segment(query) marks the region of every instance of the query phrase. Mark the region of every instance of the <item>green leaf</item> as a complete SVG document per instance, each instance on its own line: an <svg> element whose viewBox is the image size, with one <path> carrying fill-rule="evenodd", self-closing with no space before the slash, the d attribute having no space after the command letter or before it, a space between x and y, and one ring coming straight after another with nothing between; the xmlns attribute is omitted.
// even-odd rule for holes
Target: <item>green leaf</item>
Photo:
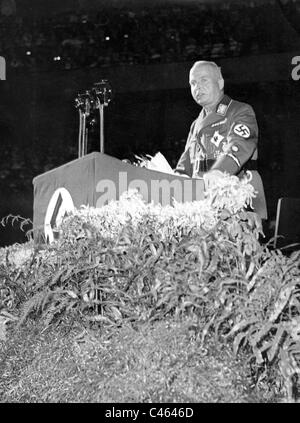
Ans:
<svg viewBox="0 0 300 423"><path fill-rule="evenodd" d="M292 291L293 293L294 288L294 284L291 285L293 286L290 286L284 287L280 293L279 297L274 306L274 309L269 318L269 321L272 322L276 321L279 316L286 306L289 301Z"/></svg>
<svg viewBox="0 0 300 423"><path fill-rule="evenodd" d="M252 318L245 320L243 320L233 326L233 327L229 333L225 335L225 338L231 337L233 335L237 332L242 330L251 325L258 322L259 320L255 317L256 318Z"/></svg>
<svg viewBox="0 0 300 423"><path fill-rule="evenodd" d="M256 332L256 334L251 336L251 343L254 347L255 346L261 341L263 337L267 335L269 332L274 326L272 323L265 323L261 329Z"/></svg>
<svg viewBox="0 0 300 423"><path fill-rule="evenodd" d="M253 347L253 349L252 349L256 359L257 364L263 364L264 362L264 360L261 352L257 347Z"/></svg>
<svg viewBox="0 0 300 423"><path fill-rule="evenodd" d="M96 315L94 316L88 316L87 319L88 321L93 322L99 322L108 323L112 325L116 325L115 324L112 320L105 316L101 315Z"/></svg>
<svg viewBox="0 0 300 423"><path fill-rule="evenodd" d="M215 316L212 316L210 320L207 322L202 331L201 342L200 340L200 345L203 345L206 337L210 328L213 324L215 319Z"/></svg>
<svg viewBox="0 0 300 423"><path fill-rule="evenodd" d="M238 352L238 351L243 340L243 339L247 337L247 333L245 333L243 332L236 335L233 342L233 352L236 357Z"/></svg>
<svg viewBox="0 0 300 423"><path fill-rule="evenodd" d="M7 334L6 328L6 325L7 321L5 317L0 316L0 341L4 341L5 343Z"/></svg>
<svg viewBox="0 0 300 423"><path fill-rule="evenodd" d="M285 327L282 325L281 327L280 325L277 331L275 337L272 342L272 347L267 352L268 359L271 363L275 357L277 351L279 347L280 342L285 332Z"/></svg>

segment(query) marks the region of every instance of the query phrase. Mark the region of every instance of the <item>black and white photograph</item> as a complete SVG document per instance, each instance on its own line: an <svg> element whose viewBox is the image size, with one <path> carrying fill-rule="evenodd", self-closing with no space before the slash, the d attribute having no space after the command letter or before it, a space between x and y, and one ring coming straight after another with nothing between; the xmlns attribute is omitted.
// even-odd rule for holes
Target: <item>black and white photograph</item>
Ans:
<svg viewBox="0 0 300 423"><path fill-rule="evenodd" d="M300 402L300 0L0 0L0 404L97 404L100 419L199 421L203 404L276 404Z"/></svg>

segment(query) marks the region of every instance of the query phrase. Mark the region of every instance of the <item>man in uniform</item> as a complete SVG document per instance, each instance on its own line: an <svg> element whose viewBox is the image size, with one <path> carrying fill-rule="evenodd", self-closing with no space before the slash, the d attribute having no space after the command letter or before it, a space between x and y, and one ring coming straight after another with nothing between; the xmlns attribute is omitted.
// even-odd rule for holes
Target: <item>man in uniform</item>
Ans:
<svg viewBox="0 0 300 423"><path fill-rule="evenodd" d="M258 128L254 111L250 105L232 99L224 93L224 81L220 69L214 62L206 61L197 61L191 69L189 81L193 98L202 108L198 118L192 123L184 151L179 160L175 171L180 174L184 174L194 178L203 177L206 188L213 184L226 173L243 177L247 169L253 174L251 182L257 192L257 196L253 201L254 211L260 215L262 219L267 219L267 210L263 186L261 178L257 171L257 154Z"/></svg>

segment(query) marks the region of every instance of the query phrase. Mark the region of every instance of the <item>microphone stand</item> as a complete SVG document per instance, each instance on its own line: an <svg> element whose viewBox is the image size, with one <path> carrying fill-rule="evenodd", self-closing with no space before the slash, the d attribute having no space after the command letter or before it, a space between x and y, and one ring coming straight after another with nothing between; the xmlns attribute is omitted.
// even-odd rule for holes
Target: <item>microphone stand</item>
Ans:
<svg viewBox="0 0 300 423"><path fill-rule="evenodd" d="M78 158L80 158L87 154L88 134L88 126L95 124L95 119L86 120L95 109L99 109L100 137L100 152L104 154L104 106L107 106L112 97L112 89L108 80L103 79L99 82L94 84L93 88L84 92L84 93L78 95L75 100L75 106L79 111L79 124L78 147Z"/></svg>
<svg viewBox="0 0 300 423"><path fill-rule="evenodd" d="M99 110L100 136L100 152L104 154L104 106L108 106L109 102L111 101L112 95L112 89L108 80L103 79L99 83L95 83L92 90L94 93L96 100L96 106Z"/></svg>
<svg viewBox="0 0 300 423"><path fill-rule="evenodd" d="M82 136L83 118L83 113L81 109L80 108L78 109L79 113L79 127L78 144L78 158L81 158L82 156Z"/></svg>
<svg viewBox="0 0 300 423"><path fill-rule="evenodd" d="M90 101L90 94L88 91L84 94L79 94L75 101L76 101L76 106L79 111L79 124L78 147L78 158L80 158L87 154L88 132L87 121L87 117L89 117L90 113L91 106Z"/></svg>
<svg viewBox="0 0 300 423"><path fill-rule="evenodd" d="M97 108L99 109L100 135L100 152L103 153L104 153L104 103L101 103L99 99L99 97L97 103Z"/></svg>
<svg viewBox="0 0 300 423"><path fill-rule="evenodd" d="M83 115L84 116L83 125L83 146L82 148L83 156L87 154L88 135L87 118L90 114L90 103L89 98L86 98L85 103L85 111Z"/></svg>

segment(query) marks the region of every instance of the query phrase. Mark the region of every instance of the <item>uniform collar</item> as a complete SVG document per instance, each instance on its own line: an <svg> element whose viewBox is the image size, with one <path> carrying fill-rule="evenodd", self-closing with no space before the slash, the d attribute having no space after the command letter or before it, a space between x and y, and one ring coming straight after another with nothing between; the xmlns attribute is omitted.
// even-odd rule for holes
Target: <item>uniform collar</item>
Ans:
<svg viewBox="0 0 300 423"><path fill-rule="evenodd" d="M204 108L203 107L199 115L199 119L197 121L195 128L197 132L210 125L219 121L223 118L222 117L226 115L228 109L232 101L232 100L229 96L225 95L224 95L219 102L219 103L216 104L215 108L212 112L205 116L204 112Z"/></svg>
<svg viewBox="0 0 300 423"><path fill-rule="evenodd" d="M228 95L224 95L221 99L219 103L216 105L215 109L215 113L217 113L219 115L223 116L225 115L230 104L232 100Z"/></svg>
<svg viewBox="0 0 300 423"><path fill-rule="evenodd" d="M202 113L204 117L212 113L216 113L221 115L225 115L228 107L231 101L231 98L227 95L223 95L219 101L214 107L212 110L208 111L203 107L202 109L203 113Z"/></svg>

